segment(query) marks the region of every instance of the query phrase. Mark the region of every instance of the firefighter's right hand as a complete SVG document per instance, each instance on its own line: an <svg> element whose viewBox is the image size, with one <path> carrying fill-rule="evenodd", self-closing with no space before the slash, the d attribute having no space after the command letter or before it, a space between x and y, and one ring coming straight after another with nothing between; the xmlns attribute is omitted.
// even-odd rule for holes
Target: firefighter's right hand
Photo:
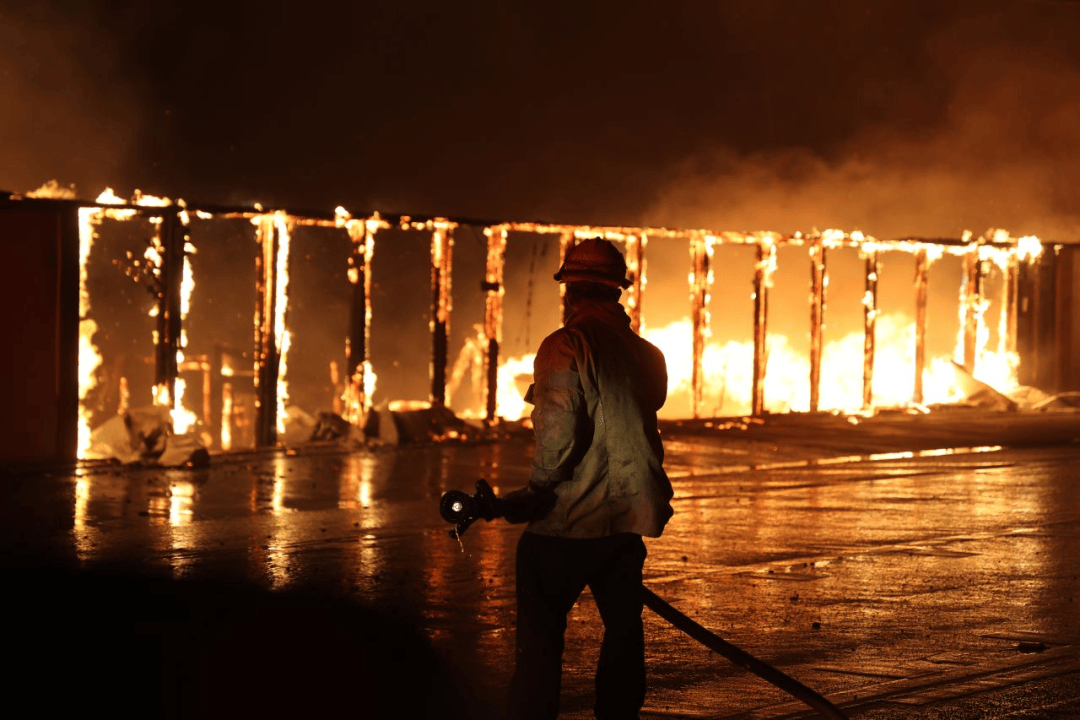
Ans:
<svg viewBox="0 0 1080 720"><path fill-rule="evenodd" d="M530 486L526 486L510 493L498 501L501 505L499 514L512 524L524 523L541 517L551 510L555 503L556 497L554 493L549 491L539 492L533 490Z"/></svg>
<svg viewBox="0 0 1080 720"><path fill-rule="evenodd" d="M504 515L503 511L503 501L498 498L495 494L489 483L485 480L481 479L476 484L476 493L474 497L476 504L477 516L489 521Z"/></svg>

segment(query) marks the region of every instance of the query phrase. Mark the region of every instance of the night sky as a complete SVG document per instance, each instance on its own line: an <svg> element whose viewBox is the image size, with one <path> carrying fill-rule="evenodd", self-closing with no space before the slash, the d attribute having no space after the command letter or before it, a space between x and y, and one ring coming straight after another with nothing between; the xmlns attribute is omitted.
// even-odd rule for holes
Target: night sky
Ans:
<svg viewBox="0 0 1080 720"><path fill-rule="evenodd" d="M715 2L442 2L398 0L345 3L219 2L4 2L0 14L0 189L23 192L55 179L91 199L107 185L128 196L135 189L204 203L281 205L301 209L400 212L481 218L789 231L841 226L883 236L943 236L998 227L1069 242L1080 238L1080 2L1064 0L734 0Z"/></svg>

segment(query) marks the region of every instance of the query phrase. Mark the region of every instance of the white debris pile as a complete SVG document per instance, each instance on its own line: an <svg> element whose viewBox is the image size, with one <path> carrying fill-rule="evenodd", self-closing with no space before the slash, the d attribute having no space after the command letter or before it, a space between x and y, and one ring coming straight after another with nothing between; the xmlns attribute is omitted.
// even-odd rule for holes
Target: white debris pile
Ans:
<svg viewBox="0 0 1080 720"><path fill-rule="evenodd" d="M199 436L194 432L181 435L173 434L168 407L152 405L123 412L110 419L93 431L86 458L91 459L117 460L126 464L137 463L176 466L188 464L204 464L208 459L208 453Z"/></svg>

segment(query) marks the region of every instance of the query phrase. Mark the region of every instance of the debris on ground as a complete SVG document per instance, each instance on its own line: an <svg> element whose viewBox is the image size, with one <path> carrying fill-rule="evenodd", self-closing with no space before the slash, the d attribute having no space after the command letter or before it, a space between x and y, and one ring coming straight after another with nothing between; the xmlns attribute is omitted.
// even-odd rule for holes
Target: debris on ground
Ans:
<svg viewBox="0 0 1080 720"><path fill-rule="evenodd" d="M394 445L436 441L466 439L480 435L480 429L459 418L448 408L439 405L396 410L383 403L370 411L363 430L369 441L376 444Z"/></svg>
<svg viewBox="0 0 1080 720"><path fill-rule="evenodd" d="M200 435L194 432L173 435L169 407L152 405L126 411L111 418L92 432L90 445L86 454L87 459L115 460L125 464L153 464L170 467L176 466L203 467L209 464L209 454Z"/></svg>

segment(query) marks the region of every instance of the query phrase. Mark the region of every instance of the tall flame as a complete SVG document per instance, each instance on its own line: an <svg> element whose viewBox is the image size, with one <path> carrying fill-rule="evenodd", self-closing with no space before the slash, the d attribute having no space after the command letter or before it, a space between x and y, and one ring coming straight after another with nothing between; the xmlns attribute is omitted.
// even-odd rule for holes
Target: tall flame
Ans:
<svg viewBox="0 0 1080 720"><path fill-rule="evenodd" d="M94 227L101 221L101 213L95 208L82 207L78 209L80 278L79 295L79 356L78 367L79 409L77 457L84 458L90 445L91 431L89 421L89 412L86 406L87 395L97 384L96 372L102 362L102 357L93 343L93 336L97 329L96 323L89 318L90 302L88 287L88 262L95 235Z"/></svg>
<svg viewBox="0 0 1080 720"><path fill-rule="evenodd" d="M374 238L377 231L387 226L376 211L370 218L361 219L353 218L347 210L340 206L335 209L335 226L346 230L354 247L350 257L347 276L351 284L358 285L362 282L365 312L363 332L364 349L370 346L370 328L372 316L371 301L372 280L370 269L374 251ZM361 424L376 387L376 376L369 361L363 358L353 358L356 362L356 367L345 388L341 398L345 410L344 415L350 423ZM348 351L351 359L356 351L349 342Z"/></svg>
<svg viewBox="0 0 1080 720"><path fill-rule="evenodd" d="M188 345L186 322L191 306L191 298L195 285L191 257L197 250L185 235L183 267L180 291L181 321L181 332L179 346L177 353L177 365L185 361L185 351ZM198 421L198 415L184 405L186 382L182 377L176 377L174 383L176 396L171 412L174 431L178 434L186 434ZM181 222L186 226L188 222L187 215L184 211L181 215Z"/></svg>
<svg viewBox="0 0 1080 720"><path fill-rule="evenodd" d="M497 414L501 417L512 420L520 419L528 414L528 406L517 383L517 379L522 376L532 377L535 354L529 354L518 358L511 358L499 365L497 381L498 385L496 402Z"/></svg>
<svg viewBox="0 0 1080 720"><path fill-rule="evenodd" d="M86 404L87 395L96 385L95 373L103 360L91 341L97 325L89 318L90 300L87 288L87 266L95 235L95 227L105 218L124 222L138 215L139 209L132 207L83 207L78 211L80 235L80 318L79 385L80 409L78 437L78 457L84 457L90 445L89 413ZM197 420L196 414L182 405L186 386L183 379L175 378L175 398L171 398L167 386L161 385L151 388L154 404L171 406L171 416L175 433L186 433ZM195 252L194 246L185 237L184 260L181 288L181 335L176 363L183 362L188 339L183 324L189 311L194 279L189 256ZM162 217L149 217L156 230L143 254L146 266L160 282L165 256L165 246L161 235ZM174 206L171 199L142 194L136 189L131 204L149 208ZM109 187L96 198L96 203L107 206L117 206L129 204ZM188 215L183 201L177 201L181 222L186 226L188 222ZM156 302L150 309L150 317L156 317L161 311ZM152 338L155 345L162 340L155 329Z"/></svg>
<svg viewBox="0 0 1080 720"><path fill-rule="evenodd" d="M77 458L85 458L90 446L91 434L89 411L87 404L88 395L97 385L96 373L104 360L92 340L98 326L89 316L91 308L88 286L88 263L96 235L95 229L105 217L117 220L128 220L138 212L133 209L80 207L78 211L80 284L79 289L79 356L78 365L79 411L77 438ZM126 202L114 193L110 187L97 197L96 202L103 205L122 205Z"/></svg>
<svg viewBox="0 0 1080 720"><path fill-rule="evenodd" d="M222 389L222 415L220 441L221 448L226 451L232 448L233 399L232 394L232 387L231 383L223 382ZM223 367L222 376L226 375Z"/></svg>
<svg viewBox="0 0 1080 720"><path fill-rule="evenodd" d="M707 320L697 322L697 343L692 316L663 327L643 327L641 335L662 349L668 362L668 417L684 417L691 413L696 399L693 380L695 344L701 355L701 408L706 415L739 415L751 412L754 352L754 341L717 343L708 332L707 311L708 290L714 282L711 276L692 271L688 277L692 297L706 298L706 308L694 306ZM991 326L986 317L991 304L985 291L970 294L966 278L960 289L959 311L961 322L954 357L962 365L968 312L975 321L973 377L1006 394L1016 389L1018 361L1010 319L1009 283L1014 283L1017 263L1033 261L1043 249L1037 238L1025 236L1010 246L1008 232L994 230L986 234L991 244L972 245L970 232L963 237L967 245L949 248L908 241L880 242L853 232L850 237L861 243L863 251L925 251L930 263L947 252L958 255L970 253L972 260L1002 270L1005 288L997 321L997 344L992 346ZM874 321L873 380L871 388L875 407L921 407L914 405L915 321L904 314L884 314L869 295L861 299ZM819 406L820 410L863 412L864 334L861 329L824 343L822 351ZM767 362L764 385L765 409L774 412L807 411L810 403L810 357L797 351L787 336L769 333L764 343ZM948 356L928 357L922 379L924 404L954 403L965 397L956 366ZM531 373L531 356L507 359L499 369L499 414L508 418L520 417L525 407L515 379ZM762 274L762 287L770 288L776 265L776 253L765 252L755 269ZM823 246L837 247L844 235L831 230L821 234ZM699 256L708 258L708 242L700 242Z"/></svg>
<svg viewBox="0 0 1080 720"><path fill-rule="evenodd" d="M186 434L198 421L197 413L184 406L186 382L181 376L173 378L174 397L170 396L167 384L161 383L152 389L154 404L168 407L174 434ZM194 289L194 280L190 257L196 251L186 234L184 234L183 263L180 287L180 336L176 350L175 363L178 368L185 360L185 352L188 343L185 322L190 310L191 296ZM148 266L161 283L162 280L166 253L165 241L162 234L163 217L152 217L151 222L155 225L156 231L144 254ZM134 199L135 204L150 207L166 207L172 205L172 200L141 194L137 189ZM181 199L177 216L184 227L188 225L189 217ZM156 302L150 309L150 316L155 317L161 312ZM155 346L160 340L155 329L154 334ZM174 243L176 238L168 238Z"/></svg>
<svg viewBox="0 0 1080 720"><path fill-rule="evenodd" d="M291 343L291 334L286 327L286 315L288 299L290 241L291 239L286 214L280 211L274 214L274 225L277 231L278 241L276 262L274 335L279 345L279 369L277 383L277 398L276 419L277 431L280 435L285 433L286 406L289 399L287 377L287 358Z"/></svg>

